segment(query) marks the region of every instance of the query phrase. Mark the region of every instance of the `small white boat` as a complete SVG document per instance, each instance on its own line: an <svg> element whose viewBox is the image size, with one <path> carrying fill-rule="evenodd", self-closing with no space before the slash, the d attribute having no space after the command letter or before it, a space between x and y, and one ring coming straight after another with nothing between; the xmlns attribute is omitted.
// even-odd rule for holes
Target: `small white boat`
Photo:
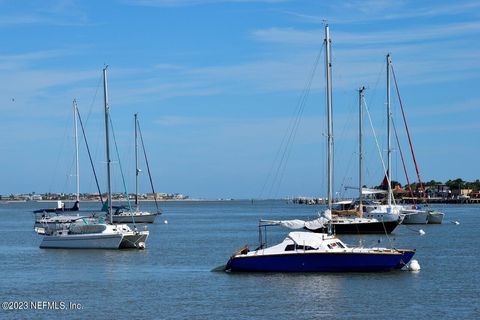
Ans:
<svg viewBox="0 0 480 320"><path fill-rule="evenodd" d="M428 222L428 211L426 210L418 209L414 206L410 208L404 208L402 211L402 215L404 215L404 218L402 224L427 224Z"/></svg>
<svg viewBox="0 0 480 320"><path fill-rule="evenodd" d="M113 223L154 223L155 219L158 214L145 211L134 210L130 210L130 209L124 206L113 206L114 212L112 215L111 219ZM107 219L110 219L110 217L107 213Z"/></svg>
<svg viewBox="0 0 480 320"><path fill-rule="evenodd" d="M404 216L403 224L441 224L443 220L444 214L442 212L430 209L423 209L416 206L411 207L402 209L402 213Z"/></svg>

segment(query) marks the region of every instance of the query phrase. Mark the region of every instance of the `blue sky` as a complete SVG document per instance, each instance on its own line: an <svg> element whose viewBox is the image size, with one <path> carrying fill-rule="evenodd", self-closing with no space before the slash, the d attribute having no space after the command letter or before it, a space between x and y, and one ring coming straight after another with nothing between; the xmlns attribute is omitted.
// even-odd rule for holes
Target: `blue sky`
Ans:
<svg viewBox="0 0 480 320"><path fill-rule="evenodd" d="M104 187L104 162L101 73L104 63L109 65L110 104L121 161L129 187L133 192L133 114L138 111L157 191L185 193L193 197L218 198L249 198L305 195L320 196L325 195L325 81L322 55L286 165L274 180L269 172L277 171L276 154L294 113L324 39L324 20L329 22L332 38L335 145L335 190L342 193L342 185L357 185L357 88L367 86L366 99L381 147L385 149L385 54L391 53L423 180L443 180L460 177L466 180L479 179L478 169L480 120L480 4L476 1L346 1L228 0L2 1L0 5L0 34L3 44L0 48L0 136L0 193L43 192L73 192L73 143L71 105L75 97L84 119L96 166ZM382 168L370 128L365 125L366 185L377 185L382 179ZM95 191L92 175L82 146L81 189L86 192ZM393 98L395 119L406 155L408 151L397 103ZM405 182L397 150L393 157L395 180ZM118 164L115 164L114 189L122 191ZM410 178L416 180L410 159L408 163ZM145 173L142 178L142 191L148 191Z"/></svg>

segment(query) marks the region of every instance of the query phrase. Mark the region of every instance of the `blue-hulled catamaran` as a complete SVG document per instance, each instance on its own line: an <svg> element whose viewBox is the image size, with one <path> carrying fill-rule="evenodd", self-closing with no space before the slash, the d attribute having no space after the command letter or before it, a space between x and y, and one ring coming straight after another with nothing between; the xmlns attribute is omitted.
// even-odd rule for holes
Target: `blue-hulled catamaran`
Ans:
<svg viewBox="0 0 480 320"><path fill-rule="evenodd" d="M293 231L289 233L281 243L268 247L265 240L267 236L262 236L262 227L282 224L278 222L265 221L259 225L261 244L257 249L250 252L247 245L232 255L226 265L225 270L232 272L288 272L379 272L400 269L408 264L414 255L416 250L378 248L350 247L335 236L330 234ZM292 223L292 219L287 222Z"/></svg>

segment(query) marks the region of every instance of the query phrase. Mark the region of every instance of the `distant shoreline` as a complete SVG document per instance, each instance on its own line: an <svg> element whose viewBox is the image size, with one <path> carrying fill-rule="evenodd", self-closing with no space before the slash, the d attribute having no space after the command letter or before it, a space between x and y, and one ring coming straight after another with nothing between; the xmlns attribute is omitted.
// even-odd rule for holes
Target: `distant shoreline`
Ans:
<svg viewBox="0 0 480 320"><path fill-rule="evenodd" d="M295 203L290 199L223 199L209 199L189 198L187 199L165 199L157 200L157 202L220 202L243 201L253 202L274 201L286 201L296 205L325 205L321 203ZM19 203L51 203L53 204L61 201L65 204L73 204L75 200L0 200L0 204ZM429 205L443 204L462 205L476 205L480 204L480 202L476 201L466 202L450 201L438 201L426 203ZM100 203L100 200L80 200L80 203ZM147 203L151 202L155 202L155 200L139 200L139 202ZM128 200L114 200L114 202L128 202ZM399 202L399 204L406 205L411 205L411 203Z"/></svg>
<svg viewBox="0 0 480 320"><path fill-rule="evenodd" d="M201 201L207 202L238 201L251 201L251 199L205 199L189 198L187 199L161 199L155 200L158 202L197 202ZM0 200L0 203L32 203L56 203L60 201L64 203L74 203L76 200ZM80 200L80 203L100 203L100 200ZM113 200L113 202L128 202L128 199L120 199L118 200ZM137 200L140 202L156 202L153 200ZM267 199L270 200L284 200L282 199ZM264 200L254 200L257 201L266 201ZM130 202L134 202L131 199Z"/></svg>

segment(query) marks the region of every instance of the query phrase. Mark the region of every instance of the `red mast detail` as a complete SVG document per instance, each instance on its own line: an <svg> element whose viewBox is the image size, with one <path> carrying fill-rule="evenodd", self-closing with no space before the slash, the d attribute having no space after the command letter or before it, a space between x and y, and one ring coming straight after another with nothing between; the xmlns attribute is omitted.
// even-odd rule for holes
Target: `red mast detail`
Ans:
<svg viewBox="0 0 480 320"><path fill-rule="evenodd" d="M391 68L395 84L396 90L400 105L405 126L408 139L412 156L415 167L416 173L419 181L420 187L420 189L422 193L422 198L425 192L420 175L419 169L417 164L415 155L410 135L404 111L403 105L399 91L399 90L395 74L393 67L391 64Z"/></svg>

